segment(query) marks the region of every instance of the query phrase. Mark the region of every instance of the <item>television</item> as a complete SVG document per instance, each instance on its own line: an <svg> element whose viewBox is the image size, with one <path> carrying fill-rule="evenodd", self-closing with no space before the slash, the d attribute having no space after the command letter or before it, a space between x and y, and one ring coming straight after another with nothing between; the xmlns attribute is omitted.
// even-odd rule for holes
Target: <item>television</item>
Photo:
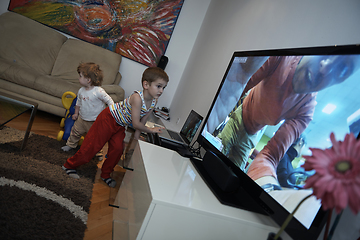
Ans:
<svg viewBox="0 0 360 240"><path fill-rule="evenodd" d="M311 155L310 148L331 148L329 137L333 131L337 140L343 140L346 133L353 132L359 139L360 123L360 99L358 95L360 91L360 45L346 45L344 46L328 46L301 48L242 51L234 52L223 77L203 124L197 141L206 152L200 159L191 158L192 163L216 197L223 204L270 216L280 226L302 198L313 190L302 188L305 179L315 173L305 171L300 167L304 161L303 155ZM321 201L314 196L303 203L285 230L292 239L317 239L326 221L327 212L321 208ZM297 174L296 182L287 175L286 181L291 185L280 186L278 179L277 166L298 139L305 139L302 149L294 160L290 160L293 173ZM327 107L332 108L332 112L326 112Z"/></svg>

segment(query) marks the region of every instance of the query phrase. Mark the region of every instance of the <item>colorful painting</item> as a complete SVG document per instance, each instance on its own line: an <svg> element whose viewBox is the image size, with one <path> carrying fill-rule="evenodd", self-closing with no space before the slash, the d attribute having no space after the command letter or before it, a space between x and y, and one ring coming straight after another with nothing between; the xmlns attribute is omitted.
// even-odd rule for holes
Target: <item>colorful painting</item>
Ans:
<svg viewBox="0 0 360 240"><path fill-rule="evenodd" d="M72 36L102 47L128 58L148 66L157 66L162 55L164 55L184 0L73 0L11 0L9 6L9 10L25 16Z"/></svg>

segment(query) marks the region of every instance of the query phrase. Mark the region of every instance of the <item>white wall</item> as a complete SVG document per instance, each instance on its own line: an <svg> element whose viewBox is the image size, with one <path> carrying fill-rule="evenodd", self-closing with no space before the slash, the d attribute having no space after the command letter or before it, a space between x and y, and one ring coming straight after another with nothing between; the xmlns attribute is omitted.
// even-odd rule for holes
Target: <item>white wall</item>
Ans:
<svg viewBox="0 0 360 240"><path fill-rule="evenodd" d="M158 105L160 107L169 107L172 101L178 86L184 70L202 23L211 0L185 0L166 51L165 55L170 59L165 69L171 79L166 90L160 99ZM123 77L119 85L125 89L125 98L135 90L141 90L141 78L143 71L148 67L126 58L123 58L119 71ZM10 0L0 0L0 14L7 12L7 10Z"/></svg>
<svg viewBox="0 0 360 240"><path fill-rule="evenodd" d="M360 43L360 33L359 29L360 17L360 0L304 0L300 1L294 0L243 0L239 1L223 0L212 0L190 57L171 105L171 122L165 125L176 130L180 129L191 109L195 110L205 117L208 111L230 59L234 51L311 46L353 44Z"/></svg>
<svg viewBox="0 0 360 240"><path fill-rule="evenodd" d="M7 10L10 0L1 0L0 3L0 14L5 13L3 12L7 12Z"/></svg>

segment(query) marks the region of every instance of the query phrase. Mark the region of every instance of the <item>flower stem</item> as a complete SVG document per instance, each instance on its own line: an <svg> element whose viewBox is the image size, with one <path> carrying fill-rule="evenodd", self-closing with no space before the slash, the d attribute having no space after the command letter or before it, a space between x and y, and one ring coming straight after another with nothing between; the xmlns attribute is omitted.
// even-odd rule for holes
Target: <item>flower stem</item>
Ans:
<svg viewBox="0 0 360 240"><path fill-rule="evenodd" d="M312 196L312 194L310 194L304 198L300 201L296 207L292 212L286 219L280 229L276 235L275 234L274 240L278 239L278 238L285 229L298 209L302 203Z"/></svg>
<svg viewBox="0 0 360 240"><path fill-rule="evenodd" d="M326 240L328 236L329 231L329 227L331 223L332 213L332 211L329 211L329 212L326 225L324 236L323 240Z"/></svg>
<svg viewBox="0 0 360 240"><path fill-rule="evenodd" d="M336 227L337 227L338 224L340 219L343 212L342 210L339 214L338 213L331 228L329 234L327 238L327 240L331 240Z"/></svg>

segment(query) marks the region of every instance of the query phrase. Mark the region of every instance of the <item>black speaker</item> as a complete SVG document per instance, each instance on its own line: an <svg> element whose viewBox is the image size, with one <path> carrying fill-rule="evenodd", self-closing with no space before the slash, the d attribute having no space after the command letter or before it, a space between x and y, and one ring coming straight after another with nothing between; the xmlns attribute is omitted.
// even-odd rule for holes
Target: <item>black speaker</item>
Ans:
<svg viewBox="0 0 360 240"><path fill-rule="evenodd" d="M168 62L168 57L164 55L162 56L161 57L157 66L158 67L164 70L165 70L165 68Z"/></svg>

